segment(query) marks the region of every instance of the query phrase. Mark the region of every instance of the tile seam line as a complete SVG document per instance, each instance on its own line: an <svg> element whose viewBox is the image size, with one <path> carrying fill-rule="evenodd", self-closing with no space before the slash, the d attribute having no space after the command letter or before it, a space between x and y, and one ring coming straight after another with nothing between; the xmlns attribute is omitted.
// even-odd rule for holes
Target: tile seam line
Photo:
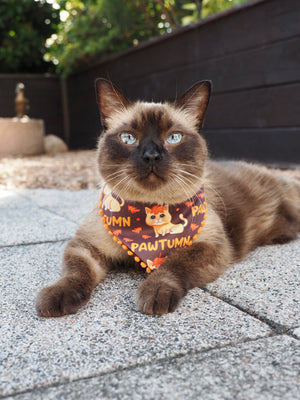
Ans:
<svg viewBox="0 0 300 400"><path fill-rule="evenodd" d="M65 239L50 240L34 242L22 243L13 244L9 245L0 245L0 250L2 249L9 248L26 246L37 245L51 243L59 243L68 241L73 237L69 236L71 237L63 238Z"/></svg>
<svg viewBox="0 0 300 400"><path fill-rule="evenodd" d="M48 208L46 207L48 206L41 206L36 202L28 196L27 196L24 194L20 193L20 196L27 199L28 200L32 203L37 207L42 210L45 211L52 213L54 215L59 216L59 217L64 219L78 226L79 222L79 220L77 223L69 218L65 216L59 214L53 210Z"/></svg>
<svg viewBox="0 0 300 400"><path fill-rule="evenodd" d="M4 395L0 395L0 399L4 399L8 397L15 397L24 394L28 394L34 391L38 391L62 386L71 384L82 381L86 381L94 378L106 376L121 372L129 371L133 371L138 368L150 366L156 363L167 363L168 361L179 360L189 355L203 355L207 354L212 351L222 350L227 348L236 346L245 343L250 343L265 339L279 337L284 335L271 332L265 335L260 335L254 338L247 338L234 341L231 341L226 344L209 347L202 350L190 350L185 353L177 354L168 357L160 358L147 362L142 362L127 366L121 367L114 369L108 370L102 373L95 373L88 376L83 377L79 377L72 380L67 380L64 382L55 382L52 384L39 386L17 392Z"/></svg>
<svg viewBox="0 0 300 400"><path fill-rule="evenodd" d="M252 312L248 309L239 305L234 303L231 299L225 297L221 297L219 296L215 293L206 288L203 288L204 291L208 293L212 296L222 301L231 306L244 313L245 313L260 322L265 324L270 328L271 328L274 334L284 334L294 338L296 337L290 332L290 331L296 328L294 327L288 327L286 326L271 320L268 318L261 316L257 313L256 312Z"/></svg>

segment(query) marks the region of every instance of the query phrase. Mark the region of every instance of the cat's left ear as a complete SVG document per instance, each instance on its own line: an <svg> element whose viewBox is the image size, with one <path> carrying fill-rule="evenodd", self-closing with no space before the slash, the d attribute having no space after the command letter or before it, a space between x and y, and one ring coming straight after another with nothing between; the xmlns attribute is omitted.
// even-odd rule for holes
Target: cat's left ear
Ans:
<svg viewBox="0 0 300 400"><path fill-rule="evenodd" d="M175 106L187 111L196 119L198 127L201 128L203 123L210 97L212 84L210 80L201 81L196 83L189 89L176 101Z"/></svg>
<svg viewBox="0 0 300 400"><path fill-rule="evenodd" d="M101 115L101 119L104 126L107 127L107 121L113 113L122 111L126 109L130 104L130 103L122 93L110 82L102 78L96 79L96 93L97 101L99 105Z"/></svg>

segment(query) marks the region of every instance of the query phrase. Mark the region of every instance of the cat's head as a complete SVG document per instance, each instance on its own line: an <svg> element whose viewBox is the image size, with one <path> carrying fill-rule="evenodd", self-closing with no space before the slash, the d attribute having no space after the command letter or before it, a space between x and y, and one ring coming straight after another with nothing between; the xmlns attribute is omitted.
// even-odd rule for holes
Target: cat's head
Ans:
<svg viewBox="0 0 300 400"><path fill-rule="evenodd" d="M169 212L168 205L165 205L161 206L153 206L152 208L146 207L145 206L146 216L146 224L150 226L159 226L171 222L172 217L171 216Z"/></svg>
<svg viewBox="0 0 300 400"><path fill-rule="evenodd" d="M209 100L211 85L209 81L198 82L173 104L163 103L129 102L118 89L109 82L103 79L98 79L96 83L97 98L100 109L102 122L104 129L99 141L98 150L98 162L100 174L114 192L124 199L148 202L167 203L177 203L190 197L199 190L202 183L201 179L207 154L207 149L205 141L199 133L202 125Z"/></svg>

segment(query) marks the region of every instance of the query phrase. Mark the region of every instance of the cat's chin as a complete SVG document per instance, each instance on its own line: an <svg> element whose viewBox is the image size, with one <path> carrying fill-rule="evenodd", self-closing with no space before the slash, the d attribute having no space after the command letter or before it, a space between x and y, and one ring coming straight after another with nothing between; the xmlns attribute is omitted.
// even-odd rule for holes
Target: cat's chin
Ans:
<svg viewBox="0 0 300 400"><path fill-rule="evenodd" d="M158 175L153 172L152 172L146 177L145 182L147 184L151 183L155 185L157 184L161 184L162 182L162 178L158 176Z"/></svg>
<svg viewBox="0 0 300 400"><path fill-rule="evenodd" d="M138 180L138 185L148 191L149 190L151 191L160 189L164 186L165 182L165 181L162 177L158 176L155 172L150 172L147 176L143 178Z"/></svg>

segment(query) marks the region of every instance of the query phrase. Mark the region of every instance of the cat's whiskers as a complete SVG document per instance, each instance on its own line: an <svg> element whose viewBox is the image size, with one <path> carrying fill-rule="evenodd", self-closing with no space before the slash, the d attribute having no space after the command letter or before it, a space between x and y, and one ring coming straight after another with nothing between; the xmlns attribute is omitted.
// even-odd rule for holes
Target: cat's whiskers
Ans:
<svg viewBox="0 0 300 400"><path fill-rule="evenodd" d="M116 178L121 177L123 176L123 178L119 180L116 184L113 185L113 190L116 191L116 188L122 184L127 178L128 180L128 176L122 171L118 174L120 175L115 177L115 178L107 179L107 183L109 183L115 180Z"/></svg>
<svg viewBox="0 0 300 400"><path fill-rule="evenodd" d="M189 163L184 163L178 162L177 161L176 166L180 168L181 167L188 167L189 169L194 171L195 169L195 164ZM185 169L183 170L187 172L189 172L185 170Z"/></svg>
<svg viewBox="0 0 300 400"><path fill-rule="evenodd" d="M189 166L187 167L195 168L195 165L192 163L186 163L178 162L176 163L180 166Z"/></svg>
<svg viewBox="0 0 300 400"><path fill-rule="evenodd" d="M169 176L172 177L175 182L179 185L180 189L184 192L186 196L186 200L192 199L191 200L195 197L196 193L194 192L190 197L188 189L190 189L189 185L182 177L177 174L176 175L173 171L172 175Z"/></svg>
<svg viewBox="0 0 300 400"><path fill-rule="evenodd" d="M186 194L186 201L196 201L197 199L197 193L195 193L191 196L189 196L185 189L184 184L182 184L178 175L174 175L173 177L173 181L175 181L181 188ZM192 217L191 221L193 222L193 220L197 217L193 216ZM178 179L178 177L179 178L179 182Z"/></svg>
<svg viewBox="0 0 300 400"><path fill-rule="evenodd" d="M99 183L97 183L96 187L99 191L100 190L105 182L108 183L110 183L119 176L121 175L120 171L118 170L119 171L115 171L106 176L105 180L103 176L106 173L100 173L100 179L101 179ZM110 166L108 165L106 164L106 166ZM113 165L114 167L116 166L114 165Z"/></svg>
<svg viewBox="0 0 300 400"><path fill-rule="evenodd" d="M205 182L205 187L207 187L215 193L221 202L223 206L223 209L225 213L226 216L227 214L227 209L221 194L211 185L207 182ZM198 178L196 175L192 174L187 171L179 169L176 170L180 172L185 174L190 175L193 177ZM194 181L187 177L184 178L191 183L194 183Z"/></svg>
<svg viewBox="0 0 300 400"><path fill-rule="evenodd" d="M102 188L103 184L103 182L98 182L96 185L96 189L99 190Z"/></svg>
<svg viewBox="0 0 300 400"><path fill-rule="evenodd" d="M130 191L131 186L132 188L132 182L129 178L127 181L123 182L123 185L121 189L122 189L122 196L123 198L127 198L127 195ZM128 179L128 176L127 177Z"/></svg>
<svg viewBox="0 0 300 400"><path fill-rule="evenodd" d="M176 176L180 177L184 182L187 185L191 185L189 184L195 185L195 179L190 179L192 178L182 175L185 174L192 175L193 178L199 179L199 177L193 174L189 173L186 171L182 170L176 167L175 172L177 172Z"/></svg>
<svg viewBox="0 0 300 400"><path fill-rule="evenodd" d="M181 177L183 176L179 174L175 175L174 175L176 179L180 181L181 186L183 189L184 191L184 187L182 186L188 185L192 183L193 185L195 182L195 181L190 179L190 178L185 177ZM197 200L197 193L195 192L192 197L187 196L187 200L194 201L196 198ZM178 172L179 172L179 169L175 170ZM199 178L196 176L195 176L195 177ZM192 173L191 175L193 175ZM186 191L185 192L186 194Z"/></svg>
<svg viewBox="0 0 300 400"><path fill-rule="evenodd" d="M171 191L175 193L173 194L176 195L178 191L183 191L187 196L185 188L180 181L178 181L177 177L174 173L174 175L170 174L169 179L170 179L171 187Z"/></svg>
<svg viewBox="0 0 300 400"><path fill-rule="evenodd" d="M176 170L181 174L186 175L182 177L187 180L190 184L195 184L196 180L198 183L200 179L201 181L201 183L199 183L199 186L202 186L203 184L203 180L202 182L201 176L195 174L188 171L184 169L178 168L177 166ZM180 163L179 165L182 166L186 166L191 167L191 165L187 164Z"/></svg>
<svg viewBox="0 0 300 400"><path fill-rule="evenodd" d="M177 171L188 175L198 180L200 177L198 175L194 174L182 169L177 168Z"/></svg>
<svg viewBox="0 0 300 400"><path fill-rule="evenodd" d="M109 174L106 179L111 178L111 177L119 175L123 173L123 171L117 170L119 171L115 171Z"/></svg>
<svg viewBox="0 0 300 400"><path fill-rule="evenodd" d="M114 172L106 176L105 181L108 182L113 182L111 181L115 180L120 177L126 177L124 176L128 177L125 174L123 170L119 170Z"/></svg>
<svg viewBox="0 0 300 400"><path fill-rule="evenodd" d="M223 206L223 211L224 209L225 216L227 216L227 208L221 194L211 185L207 182L205 184L206 188L207 187L212 191L214 192L221 202Z"/></svg>

